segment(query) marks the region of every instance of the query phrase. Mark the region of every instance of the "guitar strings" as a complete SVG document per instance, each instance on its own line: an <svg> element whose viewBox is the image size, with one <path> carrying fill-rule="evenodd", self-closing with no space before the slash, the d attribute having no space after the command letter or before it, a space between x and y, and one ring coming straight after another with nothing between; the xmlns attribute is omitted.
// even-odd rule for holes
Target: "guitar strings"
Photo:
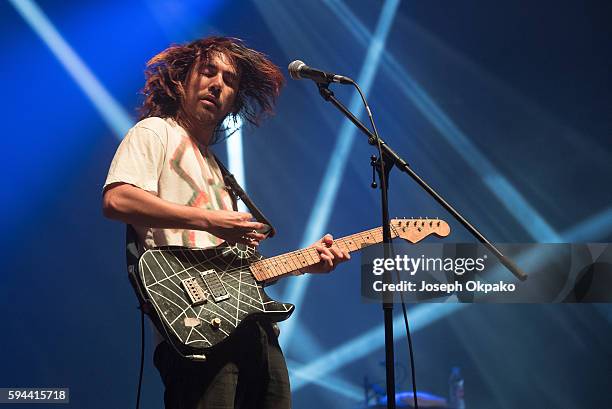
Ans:
<svg viewBox="0 0 612 409"><path fill-rule="evenodd" d="M256 260L251 263L242 265L237 267L224 270L219 274L232 274L238 272L248 272L252 275L251 265L259 262L271 264L274 258L280 259L284 258L288 259L294 257L307 257L299 253L309 252L313 250L313 248L306 248L304 249L295 250L284 254L262 259ZM369 245L373 244L366 241L363 237L369 237L369 235L374 235L378 233L378 230L382 230L381 227L377 227L336 240L342 242L345 247L350 250L349 245L344 243L344 242L352 238L354 242L356 238L360 239L364 244ZM175 272L171 265L172 272L175 276L182 273L187 273L189 269L194 269L199 273L197 267L212 260L207 259L189 267L180 272ZM299 270L299 268L286 271L282 271L279 273L277 265L270 266L274 271L274 277L280 277L284 275L288 275L293 272ZM391 227L395 234L396 237L397 235L393 225ZM278 265L282 268L284 268L282 264ZM173 256L179 259L174 253ZM287 266L287 261L283 264Z"/></svg>

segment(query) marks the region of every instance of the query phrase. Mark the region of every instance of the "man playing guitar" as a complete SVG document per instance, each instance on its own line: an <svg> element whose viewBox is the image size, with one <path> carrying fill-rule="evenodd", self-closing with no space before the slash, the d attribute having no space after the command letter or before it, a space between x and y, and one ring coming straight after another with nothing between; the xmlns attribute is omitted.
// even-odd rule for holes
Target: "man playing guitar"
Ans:
<svg viewBox="0 0 612 409"><path fill-rule="evenodd" d="M114 156L104 187L103 210L106 217L132 225L143 249L170 245L203 248L216 246L223 242L257 245L266 238L264 224L253 220L251 214L233 210L232 200L225 187L219 166L212 152L212 146L225 135L224 120L238 118L256 125L272 111L284 79L278 68L262 53L248 48L236 38L209 37L183 45L174 45L154 56L147 64L141 120L127 133ZM161 337L154 353L154 362L159 371L165 386L164 400L166 409L227 408L287 408L291 406L288 374L285 361L270 323L265 321L250 321L243 325L204 362L193 361L180 356ZM331 235L326 235L311 246L317 250L321 261L309 268L308 272L327 272L350 257L347 251L335 246Z"/></svg>

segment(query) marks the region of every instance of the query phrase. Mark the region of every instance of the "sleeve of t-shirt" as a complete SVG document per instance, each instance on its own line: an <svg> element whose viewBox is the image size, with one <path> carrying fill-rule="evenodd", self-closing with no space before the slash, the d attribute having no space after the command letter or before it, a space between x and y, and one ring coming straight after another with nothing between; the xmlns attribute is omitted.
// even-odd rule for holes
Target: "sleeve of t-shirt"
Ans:
<svg viewBox="0 0 612 409"><path fill-rule="evenodd" d="M111 163L108 175L104 185L104 189L111 184L120 182L130 184L150 192L158 194L158 181L162 170L166 147L163 140L158 133L151 129L137 125L131 129L120 144Z"/></svg>

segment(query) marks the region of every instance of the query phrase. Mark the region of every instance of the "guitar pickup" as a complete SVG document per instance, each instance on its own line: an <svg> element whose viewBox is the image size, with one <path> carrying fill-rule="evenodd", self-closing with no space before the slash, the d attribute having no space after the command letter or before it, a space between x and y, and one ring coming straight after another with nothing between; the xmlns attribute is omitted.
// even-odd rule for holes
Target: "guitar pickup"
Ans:
<svg viewBox="0 0 612 409"><path fill-rule="evenodd" d="M211 269L200 273L200 275L206 286L208 290L208 293L212 296L214 301L217 302L222 301L229 298L229 295L223 283L215 270Z"/></svg>
<svg viewBox="0 0 612 409"><path fill-rule="evenodd" d="M208 299L208 295L197 282L195 278L188 278L180 281L188 296L192 303L192 307L206 303Z"/></svg>

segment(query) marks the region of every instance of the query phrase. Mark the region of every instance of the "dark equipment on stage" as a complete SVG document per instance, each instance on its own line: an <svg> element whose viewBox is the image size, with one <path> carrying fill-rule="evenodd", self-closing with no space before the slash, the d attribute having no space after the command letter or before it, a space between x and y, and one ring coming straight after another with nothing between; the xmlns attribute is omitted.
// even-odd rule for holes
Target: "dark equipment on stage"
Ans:
<svg viewBox="0 0 612 409"><path fill-rule="evenodd" d="M377 384L366 384L366 392L367 400L365 408L372 409L383 409L387 407L387 395L384 394L384 388ZM417 399L418 407L425 408L453 409L448 404L446 399L423 391L417 391ZM414 408L414 403L413 392L409 391L400 391L395 394L395 406L398 408Z"/></svg>
<svg viewBox="0 0 612 409"><path fill-rule="evenodd" d="M464 398L463 379L459 366L451 369L449 380L448 399L423 391L416 391L416 404L421 408L458 409L466 409ZM384 387L378 382L371 382L366 375L363 382L364 393L364 405L359 405L358 409L384 409L388 407L387 395ZM415 401L413 391L400 391L395 394L395 408L415 408ZM395 383L400 384L407 379L407 369L401 362L397 361L393 365L397 370ZM386 366L386 361L381 361L379 365Z"/></svg>

